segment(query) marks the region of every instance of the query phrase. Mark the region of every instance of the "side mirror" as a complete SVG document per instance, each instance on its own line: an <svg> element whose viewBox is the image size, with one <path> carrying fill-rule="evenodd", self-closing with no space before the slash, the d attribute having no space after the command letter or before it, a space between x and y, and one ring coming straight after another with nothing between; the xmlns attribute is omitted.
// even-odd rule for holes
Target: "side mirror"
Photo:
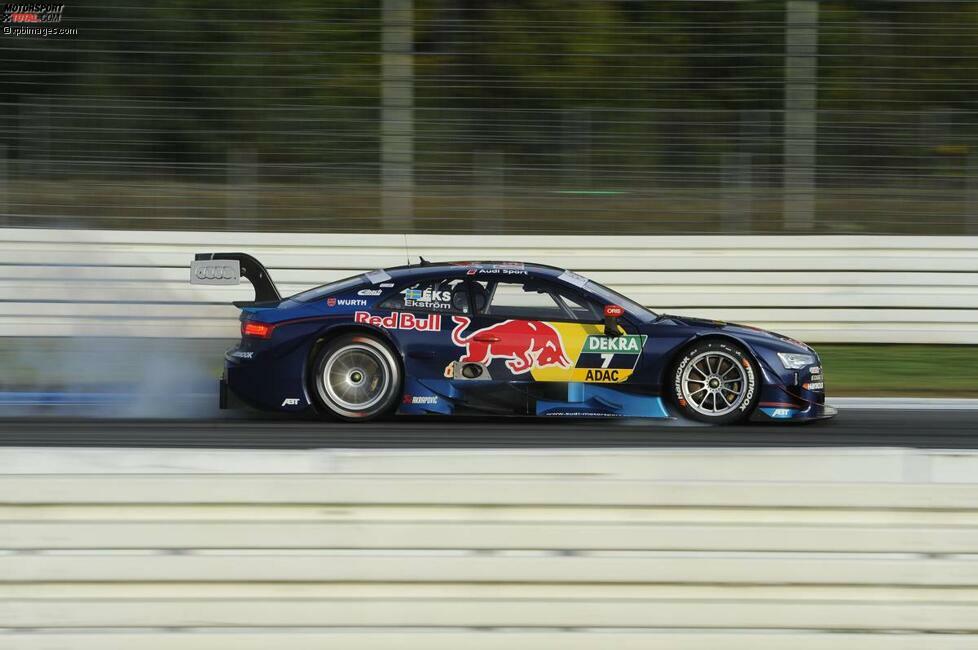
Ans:
<svg viewBox="0 0 978 650"><path fill-rule="evenodd" d="M611 304L604 306L604 335L611 337L616 337L622 334L618 325L618 318L624 315L624 308L618 305Z"/></svg>

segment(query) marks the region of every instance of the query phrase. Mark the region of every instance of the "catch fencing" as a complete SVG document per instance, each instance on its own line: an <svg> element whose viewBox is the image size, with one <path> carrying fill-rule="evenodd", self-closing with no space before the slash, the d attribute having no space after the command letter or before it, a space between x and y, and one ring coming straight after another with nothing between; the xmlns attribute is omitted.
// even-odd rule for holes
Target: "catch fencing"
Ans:
<svg viewBox="0 0 978 650"><path fill-rule="evenodd" d="M978 234L978 38L978 8L974 2L818 0L699 0L479 2L406 0L343 0L226 6L148 0L123 6L79 2L64 6L59 26L76 31L70 37L5 36L0 49L0 226L406 233L602 234L613 230L641 234Z"/></svg>
<svg viewBox="0 0 978 650"><path fill-rule="evenodd" d="M628 295L658 312L677 313L752 324L811 342L854 342L978 344L978 237L762 236L508 236L234 233L0 229L0 336L131 336L204 338L237 338L237 311L229 302L252 298L251 286L190 286L188 268L195 252L242 250L261 259L284 295L370 269L427 260L507 259L539 262L573 269Z"/></svg>
<svg viewBox="0 0 978 650"><path fill-rule="evenodd" d="M669 650L836 650L962 650L975 647L978 630L978 456L972 453L906 450L720 450L360 451L74 450L0 449L0 644L5 650L153 648L210 649L238 648L451 649L635 648Z"/></svg>

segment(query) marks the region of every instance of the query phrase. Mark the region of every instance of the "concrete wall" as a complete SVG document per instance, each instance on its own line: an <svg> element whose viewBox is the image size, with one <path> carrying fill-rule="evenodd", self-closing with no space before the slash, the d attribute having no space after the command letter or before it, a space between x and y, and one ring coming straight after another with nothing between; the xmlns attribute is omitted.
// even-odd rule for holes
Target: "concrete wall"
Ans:
<svg viewBox="0 0 978 650"><path fill-rule="evenodd" d="M656 310L754 324L811 342L978 343L978 237L761 236L697 237L563 237L221 233L0 229L0 336L134 336L237 338L237 311L228 302L253 297L249 283L230 287L190 286L189 266L195 252L236 250L251 253L264 262L284 295L370 269L416 261L419 254L430 260L505 259L542 262L576 270L614 288Z"/></svg>
<svg viewBox="0 0 978 650"><path fill-rule="evenodd" d="M956 650L978 646L978 454L905 450L719 450L353 451L63 450L7 449L0 451L0 642L4 650L152 648L335 648L502 649L649 648L667 650L901 649Z"/></svg>

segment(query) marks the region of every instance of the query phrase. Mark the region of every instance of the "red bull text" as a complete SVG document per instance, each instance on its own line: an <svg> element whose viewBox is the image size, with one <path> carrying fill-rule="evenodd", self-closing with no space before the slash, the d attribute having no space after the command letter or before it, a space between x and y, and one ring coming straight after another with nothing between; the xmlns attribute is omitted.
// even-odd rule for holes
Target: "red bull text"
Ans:
<svg viewBox="0 0 978 650"><path fill-rule="evenodd" d="M411 313L393 312L387 316L376 316L366 312L357 311L354 316L354 322L367 324L377 327L382 327L386 329L392 329L426 331L438 331L441 327L441 314L432 314L426 317L418 317Z"/></svg>

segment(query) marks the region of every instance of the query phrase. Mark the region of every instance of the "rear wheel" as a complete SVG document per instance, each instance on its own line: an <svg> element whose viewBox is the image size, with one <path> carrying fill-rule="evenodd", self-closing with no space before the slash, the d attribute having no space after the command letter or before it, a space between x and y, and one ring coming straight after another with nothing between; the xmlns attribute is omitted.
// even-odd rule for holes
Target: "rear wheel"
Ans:
<svg viewBox="0 0 978 650"><path fill-rule="evenodd" d="M724 341L714 340L699 343L686 350L673 370L671 386L673 401L683 414L695 420L717 424L731 424L745 419L754 409L759 399L758 369L755 363L741 346Z"/></svg>
<svg viewBox="0 0 978 650"><path fill-rule="evenodd" d="M315 393L321 405L335 417L349 421L367 421L386 414L394 407L401 390L401 368L387 344L373 336L365 334L354 334L339 337L329 342L318 354L315 365Z"/></svg>

